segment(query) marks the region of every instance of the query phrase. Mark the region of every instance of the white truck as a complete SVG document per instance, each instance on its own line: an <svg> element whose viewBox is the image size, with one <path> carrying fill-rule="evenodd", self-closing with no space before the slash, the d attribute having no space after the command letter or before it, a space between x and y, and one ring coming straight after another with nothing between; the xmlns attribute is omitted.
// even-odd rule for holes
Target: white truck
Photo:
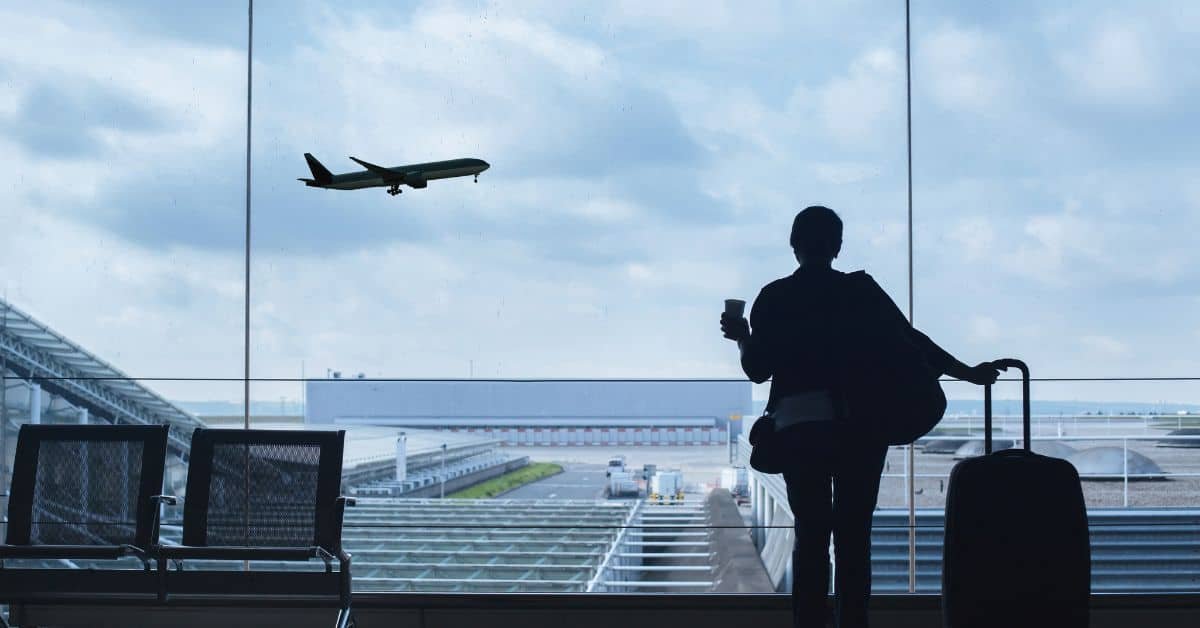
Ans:
<svg viewBox="0 0 1200 628"><path fill-rule="evenodd" d="M611 458L608 462L606 473L606 476L610 477L615 472L625 472L625 456L621 455L618 455Z"/></svg>
<svg viewBox="0 0 1200 628"><path fill-rule="evenodd" d="M642 474L642 479L648 483L651 479L657 472L657 465L655 464L648 463L643 465Z"/></svg>
<svg viewBox="0 0 1200 628"><path fill-rule="evenodd" d="M632 497L638 497L639 493L639 486L636 478L634 474L626 471L613 471L609 474L608 481L607 495L609 498Z"/></svg>
<svg viewBox="0 0 1200 628"><path fill-rule="evenodd" d="M748 493L748 474L745 467L737 466L724 468L721 473L720 486L727 489L735 496L743 495Z"/></svg>
<svg viewBox="0 0 1200 628"><path fill-rule="evenodd" d="M684 499L682 473L677 469L671 470L660 470L650 479L649 498L650 503L665 504L673 504L682 503Z"/></svg>

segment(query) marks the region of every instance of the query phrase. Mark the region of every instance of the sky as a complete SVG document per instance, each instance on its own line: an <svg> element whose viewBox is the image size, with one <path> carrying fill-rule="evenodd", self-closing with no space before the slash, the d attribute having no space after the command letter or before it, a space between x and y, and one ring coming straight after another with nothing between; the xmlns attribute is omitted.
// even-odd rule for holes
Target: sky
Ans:
<svg viewBox="0 0 1200 628"><path fill-rule="evenodd" d="M324 377L328 369L374 377L739 377L735 347L720 337L717 322L723 298L753 299L762 285L795 269L786 235L795 212L811 203L832 206L847 223L840 269L866 268L905 309L908 301L904 21L903 2L710 2L698 13L689 2L380 2L260 1L255 8L252 156L251 377ZM912 3L913 300L915 324L965 362L1020 356L1042 377L1200 377L1200 156L1196 152L1200 5L1184 2ZM135 377L200 379L242 377L245 218L246 10L244 3L49 2L0 8L0 290L6 299ZM345 192L305 188L303 152L312 152L336 173L356 169L348 155L387 165L476 156L493 164L478 180L447 180L391 198L381 189ZM1039 383L1040 398L1196 402L1197 382ZM163 381L152 386L175 400L240 400L237 382ZM258 382L251 395L264 401L301 396L295 382ZM952 398L978 392L952 384Z"/></svg>

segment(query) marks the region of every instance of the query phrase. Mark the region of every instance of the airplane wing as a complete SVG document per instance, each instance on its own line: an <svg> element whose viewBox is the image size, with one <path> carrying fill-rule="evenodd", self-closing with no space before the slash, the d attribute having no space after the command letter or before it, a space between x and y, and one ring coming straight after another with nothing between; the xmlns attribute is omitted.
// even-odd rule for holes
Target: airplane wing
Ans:
<svg viewBox="0 0 1200 628"><path fill-rule="evenodd" d="M370 172L379 176L386 182L399 182L404 178L401 174L384 167L364 161L355 157L351 156L349 158L363 167Z"/></svg>

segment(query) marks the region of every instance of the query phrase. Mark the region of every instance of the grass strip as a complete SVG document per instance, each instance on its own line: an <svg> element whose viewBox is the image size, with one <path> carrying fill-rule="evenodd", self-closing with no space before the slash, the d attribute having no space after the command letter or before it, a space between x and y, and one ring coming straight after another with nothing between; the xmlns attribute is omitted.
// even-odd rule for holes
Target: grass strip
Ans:
<svg viewBox="0 0 1200 628"><path fill-rule="evenodd" d="M560 464L537 462L481 483L452 493L447 495L448 498L491 498L524 485L563 472Z"/></svg>

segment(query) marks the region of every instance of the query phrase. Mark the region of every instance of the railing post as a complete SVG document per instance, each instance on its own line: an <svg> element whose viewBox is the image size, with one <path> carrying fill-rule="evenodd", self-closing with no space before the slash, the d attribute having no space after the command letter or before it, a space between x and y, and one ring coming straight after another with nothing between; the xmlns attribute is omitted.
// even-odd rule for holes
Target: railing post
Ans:
<svg viewBox="0 0 1200 628"><path fill-rule="evenodd" d="M760 483L756 471L749 472L749 490L751 501L751 519L752 523L751 534L752 543L761 551L761 546L758 539L759 535L759 527L761 524L761 507L759 487Z"/></svg>
<svg viewBox="0 0 1200 628"><path fill-rule="evenodd" d="M35 382L30 382L29 387L29 423L36 425L41 423L42 411L42 389L40 385Z"/></svg>
<svg viewBox="0 0 1200 628"><path fill-rule="evenodd" d="M830 558L830 566L829 589L828 593L838 594L836 587L836 575L837 567L835 546L831 534L828 550Z"/></svg>
<svg viewBox="0 0 1200 628"><path fill-rule="evenodd" d="M1123 507L1128 508L1129 504L1128 495L1129 480L1128 471L1128 440L1127 438L1123 440Z"/></svg>

